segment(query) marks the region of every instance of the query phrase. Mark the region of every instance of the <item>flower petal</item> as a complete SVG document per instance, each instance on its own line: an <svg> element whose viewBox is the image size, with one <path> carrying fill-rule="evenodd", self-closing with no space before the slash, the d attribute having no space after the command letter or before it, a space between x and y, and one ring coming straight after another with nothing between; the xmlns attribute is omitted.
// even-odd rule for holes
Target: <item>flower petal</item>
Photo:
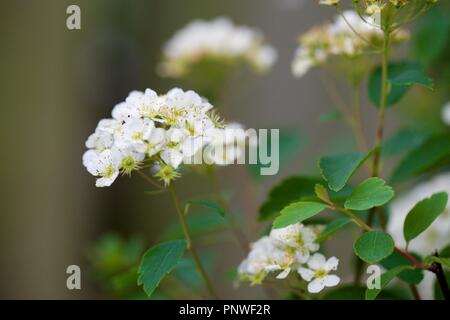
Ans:
<svg viewBox="0 0 450 320"><path fill-rule="evenodd" d="M310 281L313 279L314 273L312 270L305 268L301 267L297 269L297 271L299 274L304 280L309 282Z"/></svg>
<svg viewBox="0 0 450 320"><path fill-rule="evenodd" d="M327 287L332 287L338 285L340 281L340 278L338 276L334 275L329 275L324 278L324 285Z"/></svg>
<svg viewBox="0 0 450 320"><path fill-rule="evenodd" d="M316 279L309 283L307 288L310 293L317 293L321 291L325 286L323 277L322 279Z"/></svg>
<svg viewBox="0 0 450 320"><path fill-rule="evenodd" d="M326 262L325 258L322 254L318 253L316 253L312 256L311 256L307 264L311 269L316 270L322 268Z"/></svg>

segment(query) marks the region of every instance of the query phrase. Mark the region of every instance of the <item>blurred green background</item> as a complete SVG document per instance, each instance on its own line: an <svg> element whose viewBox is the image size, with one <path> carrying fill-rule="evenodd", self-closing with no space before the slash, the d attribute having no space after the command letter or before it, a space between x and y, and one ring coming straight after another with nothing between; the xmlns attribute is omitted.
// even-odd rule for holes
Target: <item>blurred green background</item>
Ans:
<svg viewBox="0 0 450 320"><path fill-rule="evenodd" d="M95 189L94 178L87 173L81 163L85 140L94 129L99 119L108 116L113 105L124 99L131 90L142 90L148 87L163 93L178 83L159 78L155 70L160 57L162 44L177 30L194 18L210 19L220 16L230 16L236 23L261 28L269 42L278 49L279 60L267 75L239 74L226 89L221 112L230 120L234 120L254 128L287 128L300 136L296 143L303 146L300 152L291 155L277 176L253 181L245 168L237 166L222 169L220 173L223 183L240 215L248 238L255 240L263 228L256 222L257 210L269 188L286 175L298 172L313 174L317 172L314 160L321 154L352 147L353 143L349 131L339 122L324 124L319 121L320 113L335 110L321 86L319 72L313 71L300 80L293 79L290 69L297 36L313 25L332 17L335 13L309 0L162 0L144 1L92 0L76 1L54 0L2 0L0 6L0 89L2 155L1 159L0 268L0 298L62 299L95 298L109 298L96 281L88 257L92 247L105 232L114 231L123 236L140 235L146 246L156 243L165 227L177 218L167 195L151 196L143 192L149 189L139 178L120 178L111 188ZM243 256L234 242L225 235L226 241L209 250L219 254L214 280L220 283L225 298L248 298L260 294L260 289L236 290L224 275L239 263ZM190 173L178 182L183 198L195 197L209 192L205 178ZM80 265L82 270L82 290L69 291L66 287L66 267L72 264ZM74 3L81 7L82 29L70 31L66 27L66 7ZM439 108L448 96L448 86L444 86L429 105L431 126L438 122ZM366 134L370 139L373 135L375 109L366 104L364 117ZM387 134L401 123L420 119L398 113L389 117ZM338 241L331 245L340 250L344 261L351 255L350 249L340 248Z"/></svg>

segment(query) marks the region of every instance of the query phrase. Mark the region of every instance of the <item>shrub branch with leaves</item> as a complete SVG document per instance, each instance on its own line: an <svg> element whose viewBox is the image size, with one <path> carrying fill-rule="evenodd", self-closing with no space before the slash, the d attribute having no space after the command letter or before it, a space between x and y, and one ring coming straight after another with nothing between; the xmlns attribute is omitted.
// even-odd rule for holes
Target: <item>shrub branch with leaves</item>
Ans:
<svg viewBox="0 0 450 320"><path fill-rule="evenodd" d="M410 40L410 34L404 28L432 8L438 0L320 0L320 4L336 8L337 16L333 22L313 28L300 37L292 65L294 77L301 77L313 67L342 74L351 92L351 103L346 103L325 75L324 85L353 131L358 151L321 157L318 162L321 177L291 176L273 188L259 210L259 221L272 223L271 229L251 245L247 257L239 264L237 281L251 285L276 286L300 299L337 298L363 289L365 298L369 300L388 295L387 285L397 278L407 283L414 298L421 299L417 286L430 274L434 274L442 296L449 300L448 274L445 270L450 267L450 250L446 247L450 232L449 207L450 177L444 173L450 164L450 134L446 132L423 137L416 142L408 131L403 131L392 139L385 140L385 123L391 107L399 103L414 84L433 90L435 84L425 73L421 64L409 61L393 62L394 46ZM178 268L186 248L210 298L220 298L210 272L203 262L202 254L194 243L193 223L189 220L192 206L212 211L229 227L244 251L249 250L247 237L231 212L233 208L223 194L218 181L216 166L232 163L240 153L236 151L224 155L232 162L212 157L212 163L192 170L208 176L215 199L198 199L181 202L172 181L177 178L184 159L195 156L198 151L228 143L222 140L216 141L215 134L227 128L212 109L212 105L194 92L175 89L163 96L152 91L134 92L113 110L112 119L102 120L85 145L89 148L82 160L89 172L98 177L97 186L109 186L120 172L130 174L136 172L158 190L169 192L179 219L183 240L173 239L152 247L143 255L139 268L138 282L150 297L165 276ZM166 45L160 71L169 76L184 80L201 79L199 90L204 90L219 106L218 93L235 68L245 63L264 72L274 63L276 55L274 49L265 43L260 32L246 27L236 27L227 18L210 21L196 21L177 33ZM334 235L352 224L361 229L353 244L353 251L356 259L353 284L342 284L338 269L338 257L325 258L322 245ZM376 129L372 144L367 141L362 118L361 90L366 81L370 100L377 109ZM395 195L400 183L417 181L416 177L437 172L442 176L443 182L417 185L405 206L403 198ZM379 288L365 288L361 287L363 271L367 264L378 264L384 268ZM405 145L412 150L398 163L389 180L383 179L383 161ZM362 168L367 168L367 176L354 186L352 182L363 175ZM399 204L407 208L401 218L396 209ZM334 291L319 293L326 288L339 285ZM221 71L212 73L203 63ZM351 5L354 10L343 10L342 5ZM205 138L206 143L197 144L198 137ZM419 254L410 248L420 248ZM448 112L444 110L444 122ZM147 173L149 167L154 176ZM165 183L160 184L154 177Z"/></svg>

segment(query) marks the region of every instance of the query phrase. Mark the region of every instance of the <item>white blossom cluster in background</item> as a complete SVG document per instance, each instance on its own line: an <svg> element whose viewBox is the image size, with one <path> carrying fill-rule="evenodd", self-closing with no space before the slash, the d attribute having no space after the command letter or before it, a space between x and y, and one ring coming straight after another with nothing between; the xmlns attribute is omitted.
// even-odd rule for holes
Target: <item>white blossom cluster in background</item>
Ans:
<svg viewBox="0 0 450 320"><path fill-rule="evenodd" d="M403 235L403 227L404 221L409 211L420 201L431 196L435 193L444 191L450 194L450 173L444 173L434 177L428 181L419 184L409 191L393 201L390 206L390 217L387 228L388 232L393 236L396 244L400 247L404 247L406 244ZM421 234L409 243L409 250L418 254L424 257L433 254L435 250L440 250L447 244L450 237L450 202L445 211ZM434 276L430 273L426 271L424 280L418 286L424 299L433 299L433 284Z"/></svg>
<svg viewBox="0 0 450 320"><path fill-rule="evenodd" d="M442 109L442 120L445 124L450 126L450 101L446 103Z"/></svg>
<svg viewBox="0 0 450 320"><path fill-rule="evenodd" d="M235 135L233 129L241 126L237 124L224 125L218 116L214 113L212 105L206 100L193 91L184 91L176 87L164 95L159 95L154 91L148 88L145 92L135 91L131 92L125 100L114 107L112 111L112 118L100 120L94 133L90 135L86 142L86 146L89 150L83 155L83 164L91 174L97 177L96 186L101 187L110 186L121 172L128 174L144 166L152 168L155 176L161 180L167 185L180 175L177 170L182 163L198 163L194 160L201 150L202 163L224 165L234 162L244 151L238 149L246 143L242 141L246 136Z"/></svg>
<svg viewBox="0 0 450 320"><path fill-rule="evenodd" d="M165 76L176 78L184 76L190 69L192 65L206 58L225 59L239 60L248 63L257 70L264 71L271 67L277 58L276 50L271 46L265 43L262 33L258 30L243 26L237 26L228 18L221 17L211 21L197 20L193 21L176 33L165 45L163 51L163 61L159 67L161 74Z"/></svg>
<svg viewBox="0 0 450 320"><path fill-rule="evenodd" d="M356 57L361 55L368 50L373 50L372 45L381 44L383 37L383 32L377 26L364 22L356 12L352 10L348 10L343 12L345 19L340 15L336 17L333 23L327 23L323 25L314 27L301 36L299 40L300 44L296 50L292 64L292 72L295 77L301 77L309 71L313 67L326 63L328 59L338 56L349 57ZM391 43L396 44L408 39L409 33L403 30L399 30L392 34ZM358 34L358 35L349 27L349 23ZM367 21L370 22L371 18L367 16Z"/></svg>
<svg viewBox="0 0 450 320"><path fill-rule="evenodd" d="M272 273L277 273L276 279L285 279L291 271L297 272L301 278L308 282L308 291L311 293L318 293L326 287L336 286L340 281L339 277L330 273L338 268L338 260L335 256L327 259L321 254L317 252L320 247L316 240L318 235L323 229L319 226L305 226L301 224L294 224L287 227L278 229L272 229L269 236L265 236L252 244L250 252L245 260L239 265L238 270L240 281L249 281L252 285L262 283L267 276Z"/></svg>

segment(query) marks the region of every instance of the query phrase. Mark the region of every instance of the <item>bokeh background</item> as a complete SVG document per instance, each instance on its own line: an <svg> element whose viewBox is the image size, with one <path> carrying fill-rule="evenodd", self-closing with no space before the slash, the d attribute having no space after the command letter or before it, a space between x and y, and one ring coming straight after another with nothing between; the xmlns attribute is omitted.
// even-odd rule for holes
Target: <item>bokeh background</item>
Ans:
<svg viewBox="0 0 450 320"><path fill-rule="evenodd" d="M2 0L0 6L0 95L2 155L0 159L1 176L0 249L0 298L63 299L96 298L111 298L96 278L90 258L93 247L103 235L112 231L124 238L139 236L146 247L156 243L165 227L177 219L168 195L151 196L143 192L150 188L136 177L119 179L111 188L95 189L94 178L87 173L81 163L85 139L94 129L99 119L108 116L112 106L125 98L130 90L150 88L162 93L176 85L176 81L159 78L156 71L163 43L177 30L195 18L210 19L221 16L230 16L236 23L261 28L269 42L277 48L279 57L274 69L261 77L250 72L236 75L225 89L221 112L229 119L238 121L251 128L281 128L295 133L294 143L299 151L289 155L278 175L255 180L245 167L239 166L225 168L220 171L222 184L231 197L234 208L241 218L248 238L257 239L263 227L256 222L257 210L271 186L287 175L298 173L317 174L315 160L322 154L354 147L348 128L339 122L325 123L319 121L321 113L335 110L320 81L320 72L314 70L301 79L293 79L290 68L297 37L313 25L332 18L334 11L317 5L315 0L151 0L147 1L91 0L68 1L64 0ZM261 294L260 289L235 289L225 275L244 257L233 241L225 233L224 240L208 249L216 257L214 281L218 283L223 296L229 298L252 298ZM402 123L420 120L421 124L433 128L439 126L439 110L448 95L448 85L438 89L431 99L427 97L427 118L415 116L404 107L389 115L387 135ZM210 193L205 178L190 173L177 183L184 199ZM66 287L66 267L72 264L80 265L82 270L82 290L69 291ZM74 3L81 7L82 29L70 31L66 27L66 7ZM343 261L343 277L350 261L351 247L342 245L347 240L345 233L330 244ZM364 100L364 127L368 138L373 139L375 110ZM403 48L399 54L408 54L408 48ZM412 97L421 97L420 88Z"/></svg>

